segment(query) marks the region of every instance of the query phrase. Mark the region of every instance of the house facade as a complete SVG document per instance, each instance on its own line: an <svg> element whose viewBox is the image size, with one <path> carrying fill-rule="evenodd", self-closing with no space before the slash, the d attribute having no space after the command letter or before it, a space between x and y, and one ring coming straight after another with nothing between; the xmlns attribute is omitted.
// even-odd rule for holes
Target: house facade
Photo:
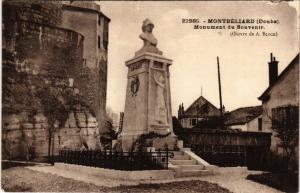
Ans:
<svg viewBox="0 0 300 193"><path fill-rule="evenodd" d="M273 129L279 125L283 127L288 127L299 128L299 63L299 54L295 57L285 69L278 76L278 61L271 55L271 60L269 63L269 86L258 99L262 101L263 112L262 113L262 127L264 131L270 131L273 133L272 138L271 150L276 153L281 154L283 151L283 149L279 147L280 141L276 136L276 134Z"/></svg>
<svg viewBox="0 0 300 193"><path fill-rule="evenodd" d="M220 112L218 108L201 95L197 100L195 100L185 111L183 104L180 105L178 111L178 119L183 128L191 128L197 126L197 124L201 121L215 117L216 117L220 116Z"/></svg>
<svg viewBox="0 0 300 193"><path fill-rule="evenodd" d="M254 131L252 132L262 131L262 114L260 114L260 115L251 120L246 123L247 132L248 131Z"/></svg>

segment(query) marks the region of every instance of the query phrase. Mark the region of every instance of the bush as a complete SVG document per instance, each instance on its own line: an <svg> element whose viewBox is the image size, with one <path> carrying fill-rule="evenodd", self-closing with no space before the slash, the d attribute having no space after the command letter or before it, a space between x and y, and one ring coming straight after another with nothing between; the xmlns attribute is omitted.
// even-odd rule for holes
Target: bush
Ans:
<svg viewBox="0 0 300 193"><path fill-rule="evenodd" d="M283 156L277 155L272 152L270 152L267 159L267 165L266 163L267 168L265 168L269 171L274 172L280 172L285 170L284 164L285 166L285 161Z"/></svg>
<svg viewBox="0 0 300 193"><path fill-rule="evenodd" d="M297 160L290 160L289 167L287 165L286 159L284 156L280 155L278 155L270 151L266 157L265 164L264 162L264 167L263 169L267 171L274 172L280 172L297 171L298 169L298 163L295 163L299 161Z"/></svg>
<svg viewBox="0 0 300 193"><path fill-rule="evenodd" d="M275 173L271 173L255 174L251 174L247 176L247 179L250 180L266 185L285 192L298 192L298 173L286 172L279 172Z"/></svg>

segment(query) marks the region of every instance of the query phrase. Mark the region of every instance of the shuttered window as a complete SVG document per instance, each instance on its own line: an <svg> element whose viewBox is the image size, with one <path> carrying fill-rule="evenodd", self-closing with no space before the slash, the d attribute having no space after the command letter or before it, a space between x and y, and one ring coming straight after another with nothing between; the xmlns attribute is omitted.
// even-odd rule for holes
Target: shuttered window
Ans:
<svg viewBox="0 0 300 193"><path fill-rule="evenodd" d="M284 106L286 107L282 107L274 108L272 110L272 127L273 129L288 128L298 128L299 124L299 107L297 106Z"/></svg>

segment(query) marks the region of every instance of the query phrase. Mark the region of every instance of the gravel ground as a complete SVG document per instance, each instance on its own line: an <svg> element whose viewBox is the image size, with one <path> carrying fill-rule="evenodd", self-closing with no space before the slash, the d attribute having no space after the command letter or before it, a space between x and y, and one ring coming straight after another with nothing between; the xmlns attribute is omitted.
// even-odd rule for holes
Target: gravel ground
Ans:
<svg viewBox="0 0 300 193"><path fill-rule="evenodd" d="M86 183L63 177L52 174L35 171L22 167L15 167L2 171L1 187L6 191L16 191L20 192L24 191L39 192L67 192L111 192L134 193L147 192L170 193L214 193L231 193L226 189L221 187L216 184L198 180L194 180L181 182L173 182L158 184L149 184L127 185L123 185L112 187L102 186L98 186L91 183ZM109 181L105 182L109 184Z"/></svg>
<svg viewBox="0 0 300 193"><path fill-rule="evenodd" d="M265 185L248 180L245 178L250 174L259 174L263 172L259 171L250 171L238 167L232 168L228 167L230 168L220 168L221 172L219 175L205 176L201 177L200 179L204 181L207 181L212 183L216 183L222 187L226 188L231 191L235 193L283 193L283 192Z"/></svg>
<svg viewBox="0 0 300 193"><path fill-rule="evenodd" d="M154 184L161 183L168 183L176 181L176 182L181 183L184 181L198 180L205 181L218 184L218 185L227 189L235 193L280 193L282 192L275 189L265 185L251 181L246 179L247 175L252 174L261 174L261 171L250 171L245 167L219 167L219 174L215 175L198 177L184 178L177 178L169 180L156 180L139 182L145 184L156 183ZM64 173L59 169L55 167L28 167L31 169L37 171L45 172L58 175L80 181L83 181L87 183L91 183L99 186L110 187L136 185L140 184L138 182L128 181L121 181L109 179L103 179L99 180L99 177L95 177L88 175L82 174L78 175L78 172L64 171ZM173 192L178 192L177 188Z"/></svg>

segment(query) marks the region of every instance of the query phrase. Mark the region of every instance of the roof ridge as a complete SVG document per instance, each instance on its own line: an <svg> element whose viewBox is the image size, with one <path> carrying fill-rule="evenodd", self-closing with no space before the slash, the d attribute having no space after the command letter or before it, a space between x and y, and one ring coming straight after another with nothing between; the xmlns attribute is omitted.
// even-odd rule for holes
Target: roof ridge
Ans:
<svg viewBox="0 0 300 193"><path fill-rule="evenodd" d="M190 110L190 109L196 102L202 98L208 103L217 109L219 109L204 97L201 95L195 100L194 101L185 111L185 112L189 110Z"/></svg>
<svg viewBox="0 0 300 193"><path fill-rule="evenodd" d="M250 106L244 107L240 107L231 111L231 112L241 109L251 108L262 107L262 105L258 105L254 106Z"/></svg>

